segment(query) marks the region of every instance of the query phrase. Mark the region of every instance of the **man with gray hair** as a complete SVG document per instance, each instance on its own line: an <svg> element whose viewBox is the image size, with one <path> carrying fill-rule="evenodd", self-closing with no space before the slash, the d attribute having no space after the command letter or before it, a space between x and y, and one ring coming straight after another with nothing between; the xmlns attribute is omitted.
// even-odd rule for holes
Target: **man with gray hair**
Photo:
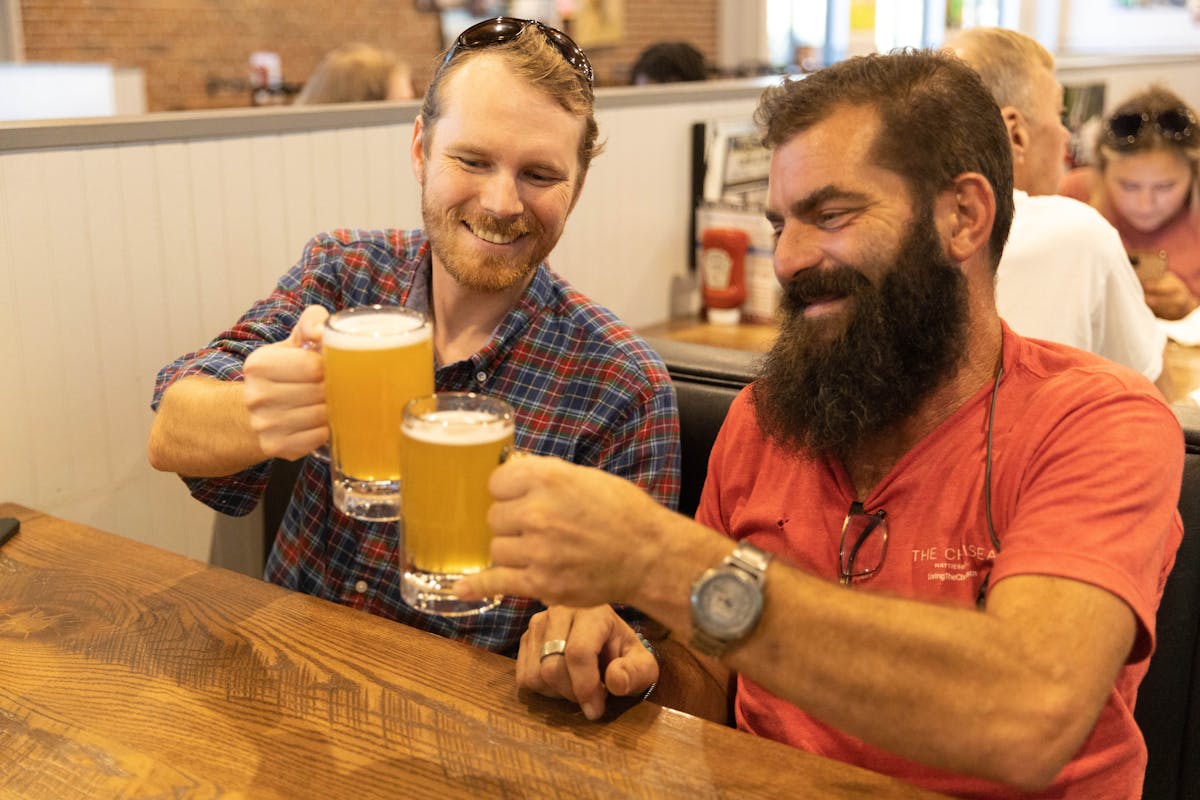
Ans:
<svg viewBox="0 0 1200 800"><path fill-rule="evenodd" d="M1134 368L1167 391L1162 355L1167 340L1146 303L1117 231L1093 207L1056 194L1065 170L1066 149L1070 134L1062 123L1063 90L1054 76L1054 57L1034 39L1009 29L981 27L964 30L949 42L949 47L979 73L1001 110L1013 152L1015 213L1009 240L998 270L996 300L1001 316L1021 334L1076 346Z"/></svg>

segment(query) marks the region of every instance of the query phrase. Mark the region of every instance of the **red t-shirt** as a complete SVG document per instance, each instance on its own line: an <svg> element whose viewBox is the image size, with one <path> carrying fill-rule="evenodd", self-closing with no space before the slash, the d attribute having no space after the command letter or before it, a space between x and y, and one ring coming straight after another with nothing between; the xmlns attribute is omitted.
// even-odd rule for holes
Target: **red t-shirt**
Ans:
<svg viewBox="0 0 1200 800"><path fill-rule="evenodd" d="M1136 691L1152 651L1156 608L1183 531L1177 509L1183 457L1182 436L1176 419L1149 382L1135 372L1074 348L1020 337L1004 327L1004 372L996 400L992 455L993 521L1002 549L995 554L987 529L983 491L990 382L900 459L863 501L867 511L886 509L889 534L884 568L871 578L855 582L853 591L874 591L948 605L971 607L990 564L990 587L1012 575L1045 574L1080 580L1103 588L1125 601L1137 616L1137 639L1091 736L1046 793L1049 797L1139 797L1146 759L1144 743L1132 715ZM766 438L758 427L748 389L735 400L712 452L697 520L736 539L745 539L812 574L837 581L841 525L855 494L843 467L836 459L806 459ZM735 712L739 728L958 797L1019 795L995 783L938 770L895 756L836 730L739 675ZM904 665L899 662L887 680L904 681ZM804 647L803 631L797 631L796 646Z"/></svg>

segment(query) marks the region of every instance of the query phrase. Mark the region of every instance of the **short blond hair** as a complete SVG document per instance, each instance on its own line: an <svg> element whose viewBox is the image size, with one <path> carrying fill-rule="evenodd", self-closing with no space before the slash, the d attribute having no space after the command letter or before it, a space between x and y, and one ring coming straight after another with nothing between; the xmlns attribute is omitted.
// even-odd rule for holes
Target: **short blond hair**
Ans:
<svg viewBox="0 0 1200 800"><path fill-rule="evenodd" d="M342 45L327 53L310 76L296 100L295 104L312 104L377 101L388 100L393 75L399 72L404 79L408 79L409 71L407 65L399 61L393 52L364 43L354 42Z"/></svg>
<svg viewBox="0 0 1200 800"><path fill-rule="evenodd" d="M529 25L518 37L487 48L467 49L457 53L449 63L444 63L445 53L437 57L439 66L426 90L421 111L421 117L426 130L423 146L425 156L429 155L434 129L442 111L446 81L468 61L482 55L501 57L515 75L553 99L559 106L584 122L584 129L577 151L580 179L575 187L577 195L593 159L602 152L604 145L599 139L599 131L594 112L595 99L591 81L570 64L535 25Z"/></svg>
<svg viewBox="0 0 1200 800"><path fill-rule="evenodd" d="M978 73L1000 107L1012 106L1027 115L1031 113L1035 72L1039 69L1054 71L1054 59L1052 54L1033 38L1012 30L994 27L977 27L967 29L956 35L949 43L949 47Z"/></svg>

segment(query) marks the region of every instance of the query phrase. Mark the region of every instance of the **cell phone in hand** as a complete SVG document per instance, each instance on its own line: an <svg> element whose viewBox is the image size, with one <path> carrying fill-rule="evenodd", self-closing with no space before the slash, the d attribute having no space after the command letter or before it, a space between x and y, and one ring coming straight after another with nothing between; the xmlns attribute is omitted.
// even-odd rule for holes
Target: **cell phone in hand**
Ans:
<svg viewBox="0 0 1200 800"><path fill-rule="evenodd" d="M1167 256L1165 251L1139 250L1130 250L1127 255L1139 279L1143 283L1161 278L1167 272Z"/></svg>

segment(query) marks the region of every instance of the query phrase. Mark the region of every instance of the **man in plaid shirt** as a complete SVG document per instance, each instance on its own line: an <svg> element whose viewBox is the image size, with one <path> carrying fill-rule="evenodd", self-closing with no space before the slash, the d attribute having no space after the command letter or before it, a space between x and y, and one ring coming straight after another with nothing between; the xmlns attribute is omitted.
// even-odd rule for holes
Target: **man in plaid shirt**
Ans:
<svg viewBox="0 0 1200 800"><path fill-rule="evenodd" d="M502 398L516 408L516 447L598 467L633 481L661 503L674 508L679 490L678 418L673 388L660 358L615 316L578 293L545 263L578 196L591 159L598 151L590 66L578 48L558 31L515 19L470 28L450 50L431 83L411 143L411 159L422 188L423 231L342 231L316 236L271 293L204 348L180 358L160 371L152 404L157 413L147 449L154 467L181 474L195 497L223 513L245 515L261 500L274 458L302 458L328 439L319 345L326 316L341 308L373 304L407 306L434 319L435 384L438 391L474 391ZM332 504L328 464L307 457L267 562L267 580L512 656L538 602L508 597L498 609L473 617L448 619L415 611L400 600L397 525L356 520L339 513Z"/></svg>

